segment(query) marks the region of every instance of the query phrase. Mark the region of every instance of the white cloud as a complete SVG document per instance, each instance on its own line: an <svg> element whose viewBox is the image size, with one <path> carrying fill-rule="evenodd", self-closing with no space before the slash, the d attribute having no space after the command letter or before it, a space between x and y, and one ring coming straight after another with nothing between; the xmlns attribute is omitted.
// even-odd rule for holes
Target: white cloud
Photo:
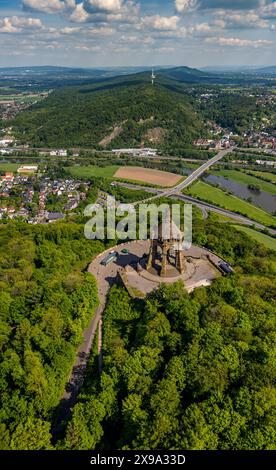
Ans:
<svg viewBox="0 0 276 470"><path fill-rule="evenodd" d="M99 46L90 46L78 45L73 48L75 49L82 52L97 52L101 51L101 47Z"/></svg>
<svg viewBox="0 0 276 470"><path fill-rule="evenodd" d="M212 21L212 25L217 28L222 29L224 29L226 26L226 21L222 19L216 19Z"/></svg>
<svg viewBox="0 0 276 470"><path fill-rule="evenodd" d="M218 9L237 10L247 10L258 9L262 5L266 5L269 0L175 0L175 7L177 12L181 13L191 11L196 9L199 10L214 10Z"/></svg>
<svg viewBox="0 0 276 470"><path fill-rule="evenodd" d="M94 26L93 27L83 30L83 33L92 37L95 36L99 37L99 36L103 37L104 36L109 36L115 33L115 31L113 28L106 26L97 26L99 27Z"/></svg>
<svg viewBox="0 0 276 470"><path fill-rule="evenodd" d="M68 35L80 32L80 28L76 27L65 27L60 30L60 31L63 35L64 34Z"/></svg>
<svg viewBox="0 0 276 470"><path fill-rule="evenodd" d="M269 24L267 20L261 19L257 11L251 10L247 12L233 11L218 10L215 15L220 19L224 21L226 28L231 29L237 28L241 29L262 28L269 28Z"/></svg>
<svg viewBox="0 0 276 470"><path fill-rule="evenodd" d="M33 50L42 53L49 46L48 56L51 57L50 51L58 49L61 58L61 51L72 51L72 58L77 57L77 51L92 52L98 48L112 60L113 50L129 53L130 60L137 60L138 56L154 50L161 50L169 63L171 56L170 51L175 51L175 57L185 49L190 48L192 61L195 55L208 55L220 49L223 57L226 48L233 48L237 56L245 56L245 61L250 47L258 56L261 47L269 47L273 55L273 44L270 40L276 29L272 19L275 14L276 1L256 0L175 0L175 13L168 14L158 2L153 2L149 13L140 8L141 0L21 0L25 9L18 14L19 20L4 17L0 22L0 33L21 33L19 34L2 34L1 46L13 51L14 46L22 50ZM29 18L27 16L41 16L25 13L29 11L56 15L52 22L47 16L47 26L42 25L41 21ZM198 52L203 43L206 47ZM251 28L259 31L246 31ZM31 20L40 22L32 24ZM28 42L24 46L24 38Z"/></svg>
<svg viewBox="0 0 276 470"><path fill-rule="evenodd" d="M213 37L211 38L206 38L204 42L210 44L215 44L221 46L243 47L252 47L257 48L262 47L269 46L273 44L273 42L268 40L252 40L236 38L217 37Z"/></svg>
<svg viewBox="0 0 276 470"><path fill-rule="evenodd" d="M72 22L85 23L110 23L114 22L129 23L137 22L137 17L141 6L133 0L128 0L124 2L121 0L86 0L76 5L75 9L71 12L69 18Z"/></svg>
<svg viewBox="0 0 276 470"><path fill-rule="evenodd" d="M73 11L70 16L70 20L74 22L81 23L86 22L89 18L90 15L87 12L84 8L83 5L83 3L79 3Z"/></svg>
<svg viewBox="0 0 276 470"><path fill-rule="evenodd" d="M121 0L84 0L83 4L83 8L89 13L112 13L120 11L123 5L123 1Z"/></svg>
<svg viewBox="0 0 276 470"><path fill-rule="evenodd" d="M28 31L29 30L42 29L43 27L42 23L40 19L28 18L21 17L15 16L11 16L13 17L8 17L1 19L0 20L0 33L19 33L23 31L24 30Z"/></svg>
<svg viewBox="0 0 276 470"><path fill-rule="evenodd" d="M156 15L152 16L147 16L141 19L141 26L155 30L162 31L176 30L177 29L180 18L178 16L164 17L163 17L159 15Z"/></svg>
<svg viewBox="0 0 276 470"><path fill-rule="evenodd" d="M209 33L212 31L212 27L207 23L199 23L201 24L196 24L190 27L189 26L189 30L190 34L197 33L202 33L204 34Z"/></svg>
<svg viewBox="0 0 276 470"><path fill-rule="evenodd" d="M23 8L26 10L35 11L45 13L56 13L64 11L68 9L73 9L77 6L75 0L23 0Z"/></svg>
<svg viewBox="0 0 276 470"><path fill-rule="evenodd" d="M198 6L198 4L197 0L175 0L175 6L176 10L178 13L182 13L188 11L190 11L194 9Z"/></svg>
<svg viewBox="0 0 276 470"><path fill-rule="evenodd" d="M260 13L262 18L269 19L271 19L276 18L276 1L275 1L268 5L264 5L261 9Z"/></svg>

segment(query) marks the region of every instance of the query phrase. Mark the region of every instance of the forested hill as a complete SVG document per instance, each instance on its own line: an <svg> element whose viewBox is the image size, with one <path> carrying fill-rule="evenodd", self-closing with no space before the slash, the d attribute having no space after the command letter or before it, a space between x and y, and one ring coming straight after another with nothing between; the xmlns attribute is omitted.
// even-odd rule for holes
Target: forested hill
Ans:
<svg viewBox="0 0 276 470"><path fill-rule="evenodd" d="M191 83L197 83L201 82L206 83L211 83L214 81L218 80L218 75L208 72L201 71L190 67L183 66L181 67L176 67L162 70L158 71L158 76L165 77L182 82Z"/></svg>
<svg viewBox="0 0 276 470"><path fill-rule="evenodd" d="M72 146L113 148L123 146L130 146L149 145L153 146L180 145L190 143L204 132L203 119L196 112L189 98L180 92L176 91L174 83L164 79L164 84L157 84L153 87L145 78L144 73L131 76L84 86L67 88L56 90L46 99L19 115L15 120L14 125L20 140L38 147L48 146L53 147L57 146L68 147Z"/></svg>

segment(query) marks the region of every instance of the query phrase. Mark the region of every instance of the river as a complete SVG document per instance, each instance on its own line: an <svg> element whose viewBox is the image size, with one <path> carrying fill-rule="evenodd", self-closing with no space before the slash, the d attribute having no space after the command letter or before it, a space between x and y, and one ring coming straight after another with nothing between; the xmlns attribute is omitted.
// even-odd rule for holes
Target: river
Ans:
<svg viewBox="0 0 276 470"><path fill-rule="evenodd" d="M211 184L215 185L219 185L221 188L230 192L241 199L246 200L251 199L252 203L257 206L270 213L274 213L276 209L276 197L266 192L262 191L256 191L250 190L247 186L225 178L221 176L209 175L204 177L204 181Z"/></svg>

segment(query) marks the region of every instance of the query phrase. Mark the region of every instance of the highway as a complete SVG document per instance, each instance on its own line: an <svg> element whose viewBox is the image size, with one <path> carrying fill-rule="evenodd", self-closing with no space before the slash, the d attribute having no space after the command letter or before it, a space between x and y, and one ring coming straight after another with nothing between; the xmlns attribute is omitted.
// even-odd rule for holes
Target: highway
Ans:
<svg viewBox="0 0 276 470"><path fill-rule="evenodd" d="M276 235L276 230L265 226L249 218L236 213L231 211L200 200L180 193L176 193L169 196L174 199L180 199L187 202L197 206L201 210L203 214L203 218L206 219L206 213L210 211L230 218L234 220L239 223L249 226L254 226L261 231L265 229L269 231L271 235ZM126 187L133 190L142 190L146 191L150 193L156 194L156 198L160 198L163 192L161 189L154 188L136 185L134 184L119 182L117 182L116 185ZM151 198L146 200L151 202Z"/></svg>
<svg viewBox="0 0 276 470"><path fill-rule="evenodd" d="M233 151L234 147L230 148L231 149L222 150L214 157L206 162L189 175L186 179L179 184L173 187L174 188L169 188L163 191L161 191L155 196L144 201L141 201L137 203L146 202L162 197L169 197L180 192L185 189L193 183L199 178L212 166L222 160L225 156ZM144 189L147 190L147 188Z"/></svg>
<svg viewBox="0 0 276 470"><path fill-rule="evenodd" d="M189 203L191 203L202 209L216 213L230 218L242 224L249 226L253 226L260 230L264 230L265 229L269 231L271 235L276 235L276 230L265 226L251 219L225 209L223 209L213 205L182 194L178 194L173 197L176 199L181 199Z"/></svg>

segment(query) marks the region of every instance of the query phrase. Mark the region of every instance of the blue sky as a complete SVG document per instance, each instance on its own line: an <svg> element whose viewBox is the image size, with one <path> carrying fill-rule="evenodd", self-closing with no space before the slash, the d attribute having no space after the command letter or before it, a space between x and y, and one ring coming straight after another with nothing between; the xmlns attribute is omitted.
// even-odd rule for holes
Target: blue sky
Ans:
<svg viewBox="0 0 276 470"><path fill-rule="evenodd" d="M276 65L276 1L266 0L95 0L0 0L0 66L49 65L84 66L88 67L151 65L186 65L196 67L215 65Z"/></svg>

